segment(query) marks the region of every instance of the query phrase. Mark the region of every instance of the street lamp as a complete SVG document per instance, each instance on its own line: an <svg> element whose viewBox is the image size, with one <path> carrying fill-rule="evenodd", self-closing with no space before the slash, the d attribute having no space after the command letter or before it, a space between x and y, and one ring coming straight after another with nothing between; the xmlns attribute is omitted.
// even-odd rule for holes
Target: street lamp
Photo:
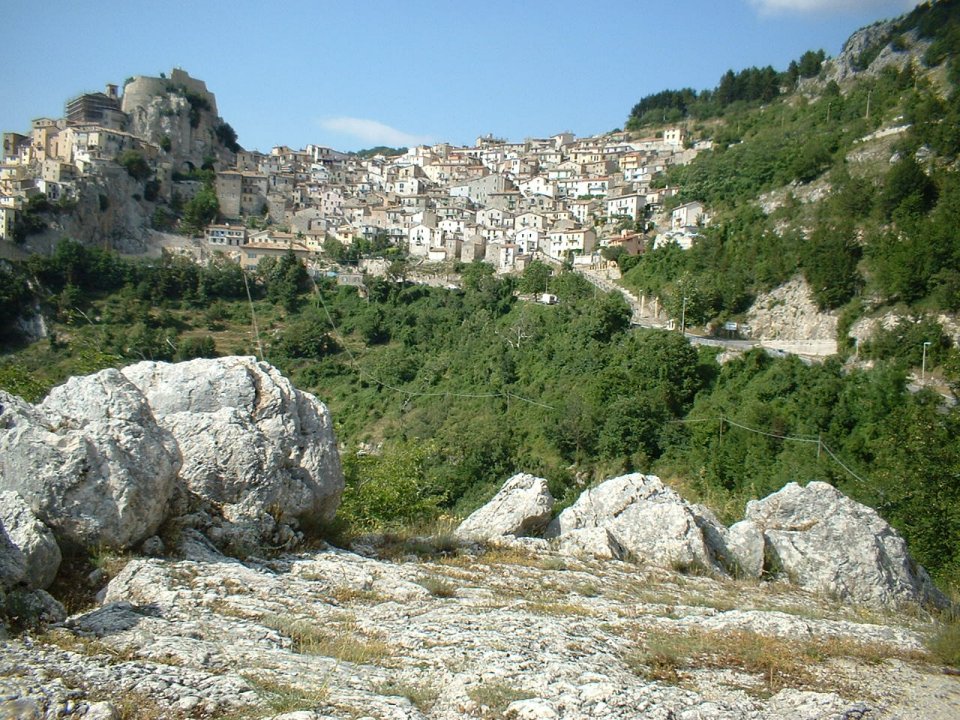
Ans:
<svg viewBox="0 0 960 720"><path fill-rule="evenodd" d="M681 334L685 336L685 312L686 306L688 299L687 297L683 297L682 311L681 324Z"/></svg>
<svg viewBox="0 0 960 720"><path fill-rule="evenodd" d="M931 341L924 341L923 344L922 365L921 374L921 384L925 383L925 370L927 351L927 347L931 345Z"/></svg>

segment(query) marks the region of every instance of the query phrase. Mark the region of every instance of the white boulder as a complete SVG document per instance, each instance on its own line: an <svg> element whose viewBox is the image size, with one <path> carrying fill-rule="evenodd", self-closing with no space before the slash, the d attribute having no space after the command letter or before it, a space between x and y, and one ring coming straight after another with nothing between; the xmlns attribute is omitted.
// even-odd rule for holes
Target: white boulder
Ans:
<svg viewBox="0 0 960 720"><path fill-rule="evenodd" d="M562 512L550 525L546 535L559 538L558 543L564 545L564 536L585 528L604 528L614 540L610 547L618 546L638 560L655 566L683 569L697 568L722 572L702 527L709 527L711 536L721 534L723 530L711 517L703 514L662 483L656 476L633 473L612 479L584 492L574 504Z"/></svg>
<svg viewBox="0 0 960 720"><path fill-rule="evenodd" d="M54 389L36 408L13 396L0 392L0 490L16 490L36 516L61 540L89 548L98 546L131 547L155 532L162 521L180 463L179 453L172 435L158 426L140 392L114 368L87 377L73 378Z"/></svg>
<svg viewBox="0 0 960 720"><path fill-rule="evenodd" d="M17 492L10 491L0 492L0 521L5 529L9 538L21 552L25 562L26 581L31 588L38 589L49 587L55 578L62 559L61 551L49 528L39 521Z"/></svg>
<svg viewBox="0 0 960 720"><path fill-rule="evenodd" d="M745 520L734 524L726 532L724 538L725 547L737 575L744 578L759 579L764 572L765 541L762 531L751 520Z"/></svg>
<svg viewBox="0 0 960 720"><path fill-rule="evenodd" d="M343 476L329 412L314 396L296 389L277 369L252 357L228 357L213 359L199 359L176 364L144 362L124 368L123 373L143 394L158 422L175 436L184 462L179 474L189 491L217 507L229 522L257 525L285 522L307 514L330 520L338 507L343 487Z"/></svg>
<svg viewBox="0 0 960 720"><path fill-rule="evenodd" d="M747 503L746 519L762 530L766 542L769 570L781 572L798 585L836 598L886 606L896 606L904 603L943 604L945 600L933 585L925 570L912 560L902 537L873 510L852 500L830 485L822 482L812 482L803 487L794 482L764 499Z"/></svg>
<svg viewBox="0 0 960 720"><path fill-rule="evenodd" d="M508 479L492 499L465 519L455 531L456 536L463 539L486 541L507 536L521 537L537 534L545 528L550 519L554 500L548 488L546 480L526 473L519 473Z"/></svg>
<svg viewBox="0 0 960 720"><path fill-rule="evenodd" d="M602 559L620 560L625 558L626 553L609 530L604 527L585 527L568 530L558 537L556 542L558 551L563 554L579 557L591 557Z"/></svg>

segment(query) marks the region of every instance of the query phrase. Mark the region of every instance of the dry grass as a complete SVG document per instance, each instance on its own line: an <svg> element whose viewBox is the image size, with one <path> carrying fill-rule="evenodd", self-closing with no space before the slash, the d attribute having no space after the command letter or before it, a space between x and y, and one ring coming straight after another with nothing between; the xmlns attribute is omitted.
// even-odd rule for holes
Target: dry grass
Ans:
<svg viewBox="0 0 960 720"><path fill-rule="evenodd" d="M475 555L465 554L460 554L440 559L440 564L464 567L479 565L507 565L532 568L550 571L559 571L568 569L567 561L559 557L534 553L519 548L493 545L485 547L481 553Z"/></svg>
<svg viewBox="0 0 960 720"><path fill-rule="evenodd" d="M263 619L264 625L275 630L292 641L293 649L296 653L331 657L341 661L359 664L383 664L393 653L390 645L372 634L363 630L353 621L345 621L338 623L326 622L322 627L314 620L293 617L282 615L273 615Z"/></svg>
<svg viewBox="0 0 960 720"><path fill-rule="evenodd" d="M502 682L493 681L468 689L468 696L482 708L484 718L502 718L505 710L512 702L533 697L531 693L524 691Z"/></svg>
<svg viewBox="0 0 960 720"><path fill-rule="evenodd" d="M387 599L384 595L375 591L356 588L344 585L333 588L330 592L329 598L339 603L348 604L352 603L361 604L375 604L383 602Z"/></svg>
<svg viewBox="0 0 960 720"><path fill-rule="evenodd" d="M58 647L62 650L86 656L106 656L111 663L129 662L139 657L133 649L117 649L95 637L76 634L63 628L53 628L38 636L38 640L44 643Z"/></svg>
<svg viewBox="0 0 960 720"><path fill-rule="evenodd" d="M404 697L423 713L427 713L431 710L439 696L439 690L431 684L421 683L411 683L400 681L390 680L373 688L378 695Z"/></svg>
<svg viewBox="0 0 960 720"><path fill-rule="evenodd" d="M246 679L258 694L266 707L274 713L278 714L313 709L326 703L329 697L329 691L325 685L315 689L307 690L296 686L270 679L246 677Z"/></svg>
<svg viewBox="0 0 960 720"><path fill-rule="evenodd" d="M524 606L524 610L535 615L544 615L560 617L567 617L571 616L582 617L592 617L596 615L593 611L580 605L571 602L544 600L537 600L528 602Z"/></svg>
<svg viewBox="0 0 960 720"><path fill-rule="evenodd" d="M445 579L435 576L429 576L417 582L435 597L440 598L451 598L456 596L456 587L447 582Z"/></svg>
<svg viewBox="0 0 960 720"><path fill-rule="evenodd" d="M786 687L818 689L823 685L812 671L815 666L833 658L848 658L863 663L877 663L892 657L910 661L925 660L925 654L905 651L874 643L862 643L846 638L811 639L795 641L765 636L745 630L724 632L692 631L681 633L657 632L648 634L643 640L643 648L624 657L628 667L647 679L676 684L687 678L690 670L708 668L719 669L732 668L757 676L763 682L764 692L772 694Z"/></svg>
<svg viewBox="0 0 960 720"><path fill-rule="evenodd" d="M927 645L933 657L937 662L955 669L960 669L960 617L955 613L944 613L935 631L928 641Z"/></svg>

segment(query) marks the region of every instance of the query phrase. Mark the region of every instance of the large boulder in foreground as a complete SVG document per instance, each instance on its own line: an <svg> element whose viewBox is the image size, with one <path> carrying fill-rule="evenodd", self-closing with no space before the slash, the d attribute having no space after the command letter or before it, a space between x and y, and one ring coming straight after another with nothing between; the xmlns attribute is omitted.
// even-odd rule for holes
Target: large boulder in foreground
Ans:
<svg viewBox="0 0 960 720"><path fill-rule="evenodd" d="M841 599L886 606L914 603L943 605L945 600L932 583L925 570L912 560L902 537L873 510L852 500L830 485L822 482L812 482L803 487L793 482L766 498L748 503L745 520L763 533L766 546L766 570L771 573L781 573L800 586Z"/></svg>
<svg viewBox="0 0 960 720"><path fill-rule="evenodd" d="M10 540L17 546L25 561L26 579L32 589L45 589L54 581L62 559L61 551L51 531L39 521L17 492L10 491L0 492L0 520Z"/></svg>
<svg viewBox="0 0 960 720"><path fill-rule="evenodd" d="M486 504L467 517L454 532L457 537L470 540L487 541L508 536L520 537L534 535L542 531L550 520L554 500L548 488L546 480L526 473L519 473L508 479L497 494Z"/></svg>
<svg viewBox="0 0 960 720"><path fill-rule="evenodd" d="M583 544L584 533L578 531L588 528L602 528L608 532L597 535L601 541L595 554L601 558L625 554L649 565L679 569L700 569L724 573L707 538L722 534L723 528L700 508L689 504L656 476L633 473L606 481L594 488L586 490L574 504L562 512L550 525L546 535L558 538L558 545L567 552L574 552L577 547L583 548L585 554L590 554L589 544ZM567 542L566 536L576 534L577 542Z"/></svg>
<svg viewBox="0 0 960 720"><path fill-rule="evenodd" d="M190 492L218 508L229 522L258 526L271 520L284 522L305 514L331 520L338 506L344 482L330 415L325 405L308 393L297 390L277 369L252 357L226 357L214 359L199 359L181 363L143 362L124 368L123 375L141 391L158 423L174 435L183 460L180 477Z"/></svg>
<svg viewBox="0 0 960 720"><path fill-rule="evenodd" d="M26 560L20 550L10 539L1 520L0 523L0 609L2 609L2 600L4 592L23 584L26 578Z"/></svg>
<svg viewBox="0 0 960 720"><path fill-rule="evenodd" d="M141 392L114 368L90 376L74 378L53 389L44 401L35 407L14 396L0 392L0 490L15 490L35 515L62 541L90 548L105 546L123 548L132 546L155 532L162 522L181 460L172 434L158 426Z"/></svg>

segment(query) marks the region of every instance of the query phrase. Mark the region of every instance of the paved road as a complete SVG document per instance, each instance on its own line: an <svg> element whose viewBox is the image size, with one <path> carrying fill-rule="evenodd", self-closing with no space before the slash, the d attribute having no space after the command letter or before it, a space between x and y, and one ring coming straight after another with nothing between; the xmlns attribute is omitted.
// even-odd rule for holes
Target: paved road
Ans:
<svg viewBox="0 0 960 720"><path fill-rule="evenodd" d="M736 340L702 336L686 333L687 340L695 345L713 346L743 352L755 347L762 347L770 354L782 357L791 354L806 358L826 357L835 354L837 350L836 341L815 341L797 342L766 340ZM632 324L643 327L661 329L667 329L667 323L646 313L641 313L642 305L641 301L627 289L615 283L597 271L581 267L574 267L576 271L597 287L607 292L616 291L621 293L632 309Z"/></svg>

